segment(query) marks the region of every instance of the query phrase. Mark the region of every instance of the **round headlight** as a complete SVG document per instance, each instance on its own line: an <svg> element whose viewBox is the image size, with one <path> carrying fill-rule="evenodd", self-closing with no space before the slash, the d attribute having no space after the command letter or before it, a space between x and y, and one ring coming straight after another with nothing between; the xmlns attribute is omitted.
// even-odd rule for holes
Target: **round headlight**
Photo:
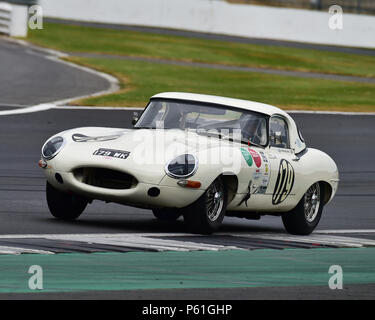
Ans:
<svg viewBox="0 0 375 320"><path fill-rule="evenodd" d="M63 137L57 136L47 141L42 148L42 156L47 160L49 160L53 158L60 152L63 147L65 143L65 139Z"/></svg>
<svg viewBox="0 0 375 320"><path fill-rule="evenodd" d="M198 166L198 162L196 157L190 154L183 154L168 162L165 168L166 173L171 177L176 178L186 178L191 176L194 175L197 170Z"/></svg>

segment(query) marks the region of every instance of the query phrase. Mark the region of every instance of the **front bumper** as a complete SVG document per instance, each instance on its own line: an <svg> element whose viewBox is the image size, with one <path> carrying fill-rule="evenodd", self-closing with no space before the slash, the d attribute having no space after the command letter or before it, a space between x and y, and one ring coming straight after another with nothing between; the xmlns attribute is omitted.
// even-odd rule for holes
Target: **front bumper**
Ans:
<svg viewBox="0 0 375 320"><path fill-rule="evenodd" d="M64 172L46 168L45 172L48 182L59 190L74 193L91 199L95 199L140 207L149 208L160 208L164 207L179 208L186 207L194 202L204 193L204 189L191 189L178 186L176 180L176 186L166 185L162 183L156 184L138 182L136 186L128 189L109 189L94 186L78 181L72 172ZM156 196L151 196L147 193L151 188L158 188L161 192ZM56 179L56 172L62 177L62 183Z"/></svg>

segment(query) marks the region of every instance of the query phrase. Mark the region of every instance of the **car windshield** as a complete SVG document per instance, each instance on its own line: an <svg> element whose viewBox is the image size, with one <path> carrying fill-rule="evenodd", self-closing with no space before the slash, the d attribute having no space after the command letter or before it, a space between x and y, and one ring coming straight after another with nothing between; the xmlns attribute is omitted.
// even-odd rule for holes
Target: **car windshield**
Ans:
<svg viewBox="0 0 375 320"><path fill-rule="evenodd" d="M236 140L243 142L261 146L266 146L268 142L267 127L268 119L267 115L246 110L234 108L218 105L206 104L202 102L180 101L173 100L153 99L148 106L135 126L135 128L143 128L154 129L159 128L170 129L193 130L199 134L203 134Z"/></svg>

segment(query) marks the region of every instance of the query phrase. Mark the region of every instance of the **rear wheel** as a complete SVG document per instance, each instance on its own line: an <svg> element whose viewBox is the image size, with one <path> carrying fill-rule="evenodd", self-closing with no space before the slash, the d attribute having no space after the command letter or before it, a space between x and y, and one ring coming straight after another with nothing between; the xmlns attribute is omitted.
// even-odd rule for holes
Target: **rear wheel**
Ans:
<svg viewBox="0 0 375 320"><path fill-rule="evenodd" d="M70 194L60 191L47 182L46 189L47 203L50 211L53 216L58 219L65 220L73 220L78 218L87 206L88 201L84 198L76 195Z"/></svg>
<svg viewBox="0 0 375 320"><path fill-rule="evenodd" d="M282 220L285 228L289 233L297 235L307 235L311 234L318 224L322 215L323 205L321 198L321 187L319 183L315 183L308 189L298 204L294 209L287 213L282 216Z"/></svg>
<svg viewBox="0 0 375 320"><path fill-rule="evenodd" d="M178 209L167 208L163 208L161 209L154 209L152 210L154 215L158 220L165 221L174 221L176 220L181 216L181 212L178 211Z"/></svg>
<svg viewBox="0 0 375 320"><path fill-rule="evenodd" d="M223 220L225 214L227 203L227 189L221 177L219 177L211 184L203 195L193 204L183 209L183 213L184 219L189 231L193 233L210 234L219 228Z"/></svg>

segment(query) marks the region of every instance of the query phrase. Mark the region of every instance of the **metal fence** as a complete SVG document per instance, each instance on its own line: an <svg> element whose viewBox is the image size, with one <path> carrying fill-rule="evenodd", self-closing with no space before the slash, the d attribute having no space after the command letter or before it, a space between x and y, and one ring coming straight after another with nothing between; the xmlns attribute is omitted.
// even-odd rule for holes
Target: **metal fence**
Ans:
<svg viewBox="0 0 375 320"><path fill-rule="evenodd" d="M29 6L33 5L38 4L38 0L6 0L4 1L12 4L25 5Z"/></svg>
<svg viewBox="0 0 375 320"><path fill-rule="evenodd" d="M370 14L375 15L375 0L227 0L228 2L235 3L244 3L262 5L284 7L299 8L317 10L321 10L328 11L328 8L333 5L338 5L342 7L344 12L356 13L363 14Z"/></svg>
<svg viewBox="0 0 375 320"><path fill-rule="evenodd" d="M11 21L12 11L12 7L8 4L4 2L0 2L0 34L5 34L10 35Z"/></svg>

